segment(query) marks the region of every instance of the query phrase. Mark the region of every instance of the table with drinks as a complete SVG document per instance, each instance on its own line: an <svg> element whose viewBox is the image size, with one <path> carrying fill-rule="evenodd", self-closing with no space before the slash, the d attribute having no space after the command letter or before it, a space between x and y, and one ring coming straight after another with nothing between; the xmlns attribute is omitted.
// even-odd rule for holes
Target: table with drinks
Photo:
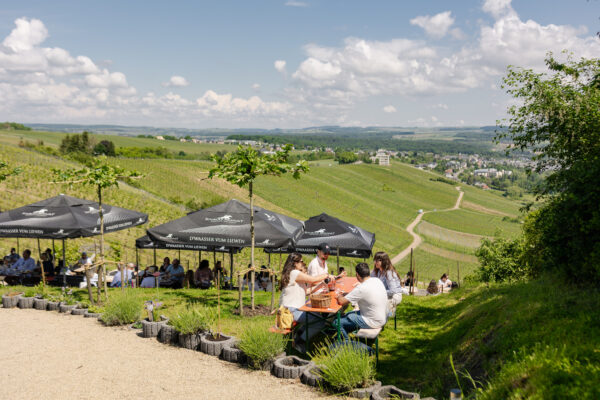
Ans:
<svg viewBox="0 0 600 400"><path fill-rule="evenodd" d="M328 307L313 307L310 300L303 306L299 308L299 310L305 312L305 319L306 327L305 331L306 335L306 345L308 350L309 338L309 313L311 313L318 318L329 323L328 315L335 313L337 337L340 341L342 337L340 329L340 323L342 307L338 302L337 299L338 294L346 294L352 291L359 283L355 277L340 277L336 279L331 279L325 284L323 284L323 290L321 294L330 296L330 302Z"/></svg>

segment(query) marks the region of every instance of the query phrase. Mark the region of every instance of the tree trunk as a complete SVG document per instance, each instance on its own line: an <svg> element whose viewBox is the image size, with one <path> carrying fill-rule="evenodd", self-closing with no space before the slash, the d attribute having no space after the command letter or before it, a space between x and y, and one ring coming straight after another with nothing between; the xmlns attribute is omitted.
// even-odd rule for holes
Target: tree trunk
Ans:
<svg viewBox="0 0 600 400"><path fill-rule="evenodd" d="M252 270L250 271L251 275L251 309L254 310L255 308L255 293L254 289L255 283L254 267L255 255L255 244L254 221L253 196L253 183L252 180L249 184L250 209L250 222L251 244L251 266Z"/></svg>
<svg viewBox="0 0 600 400"><path fill-rule="evenodd" d="M104 256L104 219L102 205L102 189L99 185L98 188L99 210L101 239L100 242L100 260L99 271L98 275L103 275L102 284L104 291L104 296L106 301L108 301L107 287L105 271ZM99 288L98 293L99 297L98 300L100 303L100 296L102 289L99 283L98 288ZM123 287L123 276L121 276L122 285Z"/></svg>
<svg viewBox="0 0 600 400"><path fill-rule="evenodd" d="M239 309L239 315L242 316L243 314L243 296L242 292L243 288L242 273L240 272L238 272L238 281Z"/></svg>

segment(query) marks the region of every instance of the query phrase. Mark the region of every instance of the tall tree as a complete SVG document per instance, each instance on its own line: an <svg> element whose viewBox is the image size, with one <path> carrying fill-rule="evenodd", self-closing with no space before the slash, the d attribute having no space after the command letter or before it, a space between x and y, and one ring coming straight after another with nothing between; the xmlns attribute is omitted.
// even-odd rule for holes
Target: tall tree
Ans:
<svg viewBox="0 0 600 400"><path fill-rule="evenodd" d="M546 172L547 178L538 191L538 198L544 200L542 206L531 214L525 227L528 258L535 274L545 270L554 270L565 274L567 279L575 281L600 281L600 59L582 59L575 61L568 55L565 62L560 62L550 53L546 60L549 73L537 73L531 70L510 67L504 82L504 87L518 102L508 109L509 118L501 122L509 129L499 132L495 139L510 138L512 142L511 149L533 151L536 172Z"/></svg>
<svg viewBox="0 0 600 400"><path fill-rule="evenodd" d="M89 165L79 169L68 169L64 170L56 169L52 170L58 180L56 183L61 183L70 185L79 184L94 186L96 190L99 204L100 231L101 235L100 246L100 255L98 271L99 279L104 283L98 285L97 296L97 301L101 302L101 297L102 285L104 290L106 301L108 298L106 280L102 278L105 269L104 262L104 215L102 207L102 198L103 190L114 186L118 187L119 180L141 178L141 175L136 171L126 171L122 168L108 164L107 159L104 155L93 160ZM93 297L91 287L88 283L88 292L91 302L93 302Z"/></svg>
<svg viewBox="0 0 600 400"><path fill-rule="evenodd" d="M220 177L240 187L248 186L250 205L251 262L252 269L255 263L254 204L253 188L254 182L259 176L268 175L280 176L287 173L291 173L295 179L299 179L301 174L309 171L308 163L303 159L291 165L288 161L292 149L292 145L286 144L283 149L272 154L263 154L251 146L238 146L237 150L226 154L223 157L216 154L212 155L212 159L216 162L216 166L209 171L208 178ZM255 305L254 298L254 273L251 273L251 305L253 310Z"/></svg>

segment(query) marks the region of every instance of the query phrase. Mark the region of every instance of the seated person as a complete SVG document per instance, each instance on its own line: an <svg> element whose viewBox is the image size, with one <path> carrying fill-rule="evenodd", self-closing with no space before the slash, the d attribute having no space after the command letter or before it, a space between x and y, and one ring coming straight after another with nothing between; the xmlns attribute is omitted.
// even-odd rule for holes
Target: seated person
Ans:
<svg viewBox="0 0 600 400"><path fill-rule="evenodd" d="M348 332L352 332L362 328L375 329L383 327L387 320L387 296L385 288L381 280L377 279L371 278L369 268L366 263L360 263L355 267L356 273L356 277L360 284L353 289L348 295L344 296L339 292L337 300L340 305L345 308L351 303L357 303L360 310L347 313L341 318L339 327L343 337L348 341Z"/></svg>
<svg viewBox="0 0 600 400"><path fill-rule="evenodd" d="M12 266L12 268L21 274L31 274L37 269L36 262L31 256L31 251L27 248L23 253L23 257L17 260Z"/></svg>
<svg viewBox="0 0 600 400"><path fill-rule="evenodd" d="M401 300L401 294L408 294L408 290L402 287L401 280L392 264L392 263L386 252L377 252L374 257L374 268L370 276L380 279L384 285L388 298L390 299L394 297L395 294L399 296L398 304Z"/></svg>
<svg viewBox="0 0 600 400"><path fill-rule="evenodd" d="M120 266L120 270L113 276L113 279L110 285L112 287L120 287L124 284L125 286L130 285L133 275L134 264L130 263L129 264ZM122 282L124 276L125 280L125 283Z"/></svg>
<svg viewBox="0 0 600 400"><path fill-rule="evenodd" d="M209 289L214 278L213 272L210 269L208 260L202 260L198 268L194 274L194 286L203 289Z"/></svg>
<svg viewBox="0 0 600 400"><path fill-rule="evenodd" d="M10 259L11 264L13 264L19 260L21 258L18 253L17 253L15 248L11 248L10 253L8 256Z"/></svg>
<svg viewBox="0 0 600 400"><path fill-rule="evenodd" d="M217 277L218 277L221 284L222 285L225 280L225 278L227 274L226 270L222 267L222 263L221 261L217 261L213 270L213 276L216 283Z"/></svg>
<svg viewBox="0 0 600 400"><path fill-rule="evenodd" d="M162 264L159 269L159 272L164 273L168 272L167 271L167 270L171 264L170 259L169 257L165 257Z"/></svg>
<svg viewBox="0 0 600 400"><path fill-rule="evenodd" d="M42 266L45 276L54 276L54 266L52 262L49 258L50 258L48 254L48 253L45 252L41 254L41 255Z"/></svg>
<svg viewBox="0 0 600 400"><path fill-rule="evenodd" d="M409 270L406 275L405 279L404 280L404 286L415 286L415 283L413 277L413 272Z"/></svg>
<svg viewBox="0 0 600 400"><path fill-rule="evenodd" d="M179 259L174 259L171 265L167 269L165 274L161 277L160 286L165 287L178 288L182 288L182 286L185 274L184 268L180 264Z"/></svg>
<svg viewBox="0 0 600 400"><path fill-rule="evenodd" d="M140 287L143 288L154 288L156 285L156 281L157 279L153 274L157 272L158 269L157 266L150 266L144 271L142 281L141 279Z"/></svg>
<svg viewBox="0 0 600 400"><path fill-rule="evenodd" d="M262 265L260 271L257 276L257 284L258 290L271 291L272 286L270 280L270 274L265 265Z"/></svg>
<svg viewBox="0 0 600 400"><path fill-rule="evenodd" d="M445 273L444 273L438 282L438 286L439 286L442 292L451 290L453 286L452 287L453 282L449 279L447 274Z"/></svg>
<svg viewBox="0 0 600 400"><path fill-rule="evenodd" d="M438 285L437 286L435 280L431 280L426 290L427 291L427 295L435 295L439 294L439 290Z"/></svg>

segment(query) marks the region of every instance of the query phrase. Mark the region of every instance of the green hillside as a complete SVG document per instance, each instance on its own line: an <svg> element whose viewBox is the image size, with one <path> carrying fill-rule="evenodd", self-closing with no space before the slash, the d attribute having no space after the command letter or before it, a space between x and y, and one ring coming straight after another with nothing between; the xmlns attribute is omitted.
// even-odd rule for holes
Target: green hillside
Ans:
<svg viewBox="0 0 600 400"><path fill-rule="evenodd" d="M447 229L479 235L488 236L494 236L498 233L502 236L512 237L518 235L521 229L521 223L508 220L503 217L496 215L486 214L470 210L459 209L445 212L429 213L424 215L423 220Z"/></svg>

